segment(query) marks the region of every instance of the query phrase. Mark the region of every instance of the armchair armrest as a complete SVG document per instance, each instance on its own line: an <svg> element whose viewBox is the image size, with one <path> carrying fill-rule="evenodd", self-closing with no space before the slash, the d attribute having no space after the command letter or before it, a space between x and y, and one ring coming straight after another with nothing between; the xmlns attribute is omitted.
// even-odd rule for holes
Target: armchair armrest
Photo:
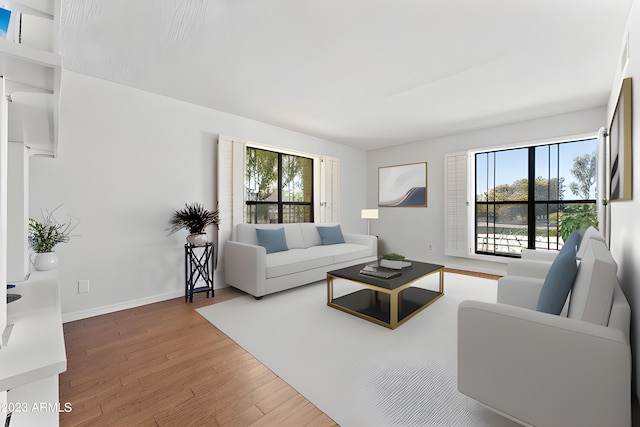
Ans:
<svg viewBox="0 0 640 427"><path fill-rule="evenodd" d="M458 312L458 387L459 391L500 412L528 424L538 426L576 426L631 425L630 389L631 385L631 354L629 341L622 330L503 304L493 304L474 301L465 301L460 304Z"/></svg>
<svg viewBox="0 0 640 427"><path fill-rule="evenodd" d="M242 290L256 297L262 296L266 294L266 249L261 246L232 241L228 241L225 245L224 261L225 271L225 280L227 284Z"/></svg>
<svg viewBox="0 0 640 427"><path fill-rule="evenodd" d="M520 276L506 276L498 279L497 294L497 302L501 303L535 310L544 281L544 279L533 278Z"/></svg>

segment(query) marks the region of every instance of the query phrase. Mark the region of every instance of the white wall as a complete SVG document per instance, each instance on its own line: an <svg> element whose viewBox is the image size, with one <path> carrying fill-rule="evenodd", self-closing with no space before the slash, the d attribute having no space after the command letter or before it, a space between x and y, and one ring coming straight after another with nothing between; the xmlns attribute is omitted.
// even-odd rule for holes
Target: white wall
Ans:
<svg viewBox="0 0 640 427"><path fill-rule="evenodd" d="M378 167L426 161L428 165L428 208L379 208L379 220L372 222L372 234L380 235L381 253L398 252L410 258L441 264L450 267L497 274L505 274L505 258L500 258L493 262L488 262L448 256L444 256L444 180L444 155L448 153L464 151L469 149L558 138L588 133L596 135L599 128L605 125L605 111L604 107L582 111L461 134L449 136L368 152L367 197L370 206L377 205ZM430 243L434 250L427 249Z"/></svg>
<svg viewBox="0 0 640 427"><path fill-rule="evenodd" d="M637 220L640 209L640 145L635 143L640 140L640 75L640 0L634 0L627 25L627 30L629 34L629 60L626 69L621 69L613 85L607 113L607 124L613 113L623 77L632 77L632 98L633 120L632 128L633 140L633 166L632 201L618 201L610 203L611 227L610 249L618 265L618 277L626 296L632 307L632 344L634 364L634 377L636 394L640 396L640 317L640 225ZM620 49L622 53L624 41L621 41Z"/></svg>
<svg viewBox="0 0 640 427"><path fill-rule="evenodd" d="M366 199L364 180L346 179L345 176L366 176L366 153L362 151L279 128L67 71L62 76L59 158L30 158L30 216L39 217L41 208L52 209L62 203L64 211L82 220L70 242L57 247L63 316L65 321L86 317L181 295L184 291L183 245L186 231L167 237L168 220L173 210L189 202L201 202L208 208L215 208L215 172L217 135L222 134L271 145L339 158L341 162L341 221L346 232L366 233L366 223L358 217ZM90 293L77 294L77 280L90 280ZM216 275L216 288L223 286L223 274L219 270Z"/></svg>

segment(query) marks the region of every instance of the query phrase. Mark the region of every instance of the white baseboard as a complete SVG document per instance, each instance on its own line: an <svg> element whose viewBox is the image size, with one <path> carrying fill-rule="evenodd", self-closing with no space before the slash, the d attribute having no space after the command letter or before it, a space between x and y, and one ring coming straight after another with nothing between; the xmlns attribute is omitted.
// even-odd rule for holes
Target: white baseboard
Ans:
<svg viewBox="0 0 640 427"><path fill-rule="evenodd" d="M68 313L62 313L62 319L63 323L74 321L105 314L149 304L179 297L184 297L184 291L180 290L164 294L156 295L149 297L128 301L121 303L115 304L84 310Z"/></svg>
<svg viewBox="0 0 640 427"><path fill-rule="evenodd" d="M68 313L62 313L62 322L64 323L119 311L167 300L180 297L184 297L184 290L180 290L167 293L115 304L104 306ZM214 286L214 290L221 289L228 286L222 281L220 286Z"/></svg>

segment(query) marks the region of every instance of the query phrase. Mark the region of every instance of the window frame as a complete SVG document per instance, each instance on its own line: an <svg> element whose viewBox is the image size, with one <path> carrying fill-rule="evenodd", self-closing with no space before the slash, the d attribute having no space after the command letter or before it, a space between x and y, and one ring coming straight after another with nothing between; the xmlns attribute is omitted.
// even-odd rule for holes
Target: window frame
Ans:
<svg viewBox="0 0 640 427"><path fill-rule="evenodd" d="M592 199L558 199L536 200L535 195L536 163L536 149L543 146L561 146L562 144L577 143L582 141L595 140L596 163L600 163L598 144L598 137L594 135L583 135L570 138L565 138L554 141L541 141L532 143L474 150L469 152L468 179L468 187L470 191L468 204L469 210L468 220L469 228L469 256L492 259L497 258L520 258L520 254L512 253L484 251L478 251L478 204L477 155L524 148L528 150L527 158L528 162L527 168L528 196L526 201L502 201L486 202L487 206L527 204L527 249L542 249L536 243L536 218L537 206L544 205L572 205L593 204L597 214L598 210L597 196L598 197L600 181L596 172L596 178L594 183L596 190L596 196ZM553 244L548 240L546 250L559 250L561 247L558 241ZM560 224L556 222L556 232L559 232ZM558 165L561 160L558 156Z"/></svg>
<svg viewBox="0 0 640 427"><path fill-rule="evenodd" d="M269 200L262 201L254 200L247 200L245 190L245 196L244 205L247 210L252 206L258 206L277 205L277 223L283 223L284 219L284 210L285 206L309 206L309 220L303 222L309 222L313 223L315 220L315 192L316 178L314 165L316 160L311 156L308 156L297 153L293 153L282 151L272 148L267 148L258 146L248 145L245 148L245 157L248 150L259 150L277 154L277 201ZM310 186L310 201L306 202L283 201L283 181L282 177L283 171L283 156L293 156L309 160L311 169L310 174L311 179ZM245 214L245 221L250 215L248 211Z"/></svg>

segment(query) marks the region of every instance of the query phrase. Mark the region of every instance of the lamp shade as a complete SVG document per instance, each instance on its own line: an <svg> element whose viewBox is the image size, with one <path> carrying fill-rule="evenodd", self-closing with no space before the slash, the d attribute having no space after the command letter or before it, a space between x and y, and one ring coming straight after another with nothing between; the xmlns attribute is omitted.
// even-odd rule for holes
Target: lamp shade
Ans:
<svg viewBox="0 0 640 427"><path fill-rule="evenodd" d="M361 218L364 219L378 219L378 209L362 209L361 212Z"/></svg>

